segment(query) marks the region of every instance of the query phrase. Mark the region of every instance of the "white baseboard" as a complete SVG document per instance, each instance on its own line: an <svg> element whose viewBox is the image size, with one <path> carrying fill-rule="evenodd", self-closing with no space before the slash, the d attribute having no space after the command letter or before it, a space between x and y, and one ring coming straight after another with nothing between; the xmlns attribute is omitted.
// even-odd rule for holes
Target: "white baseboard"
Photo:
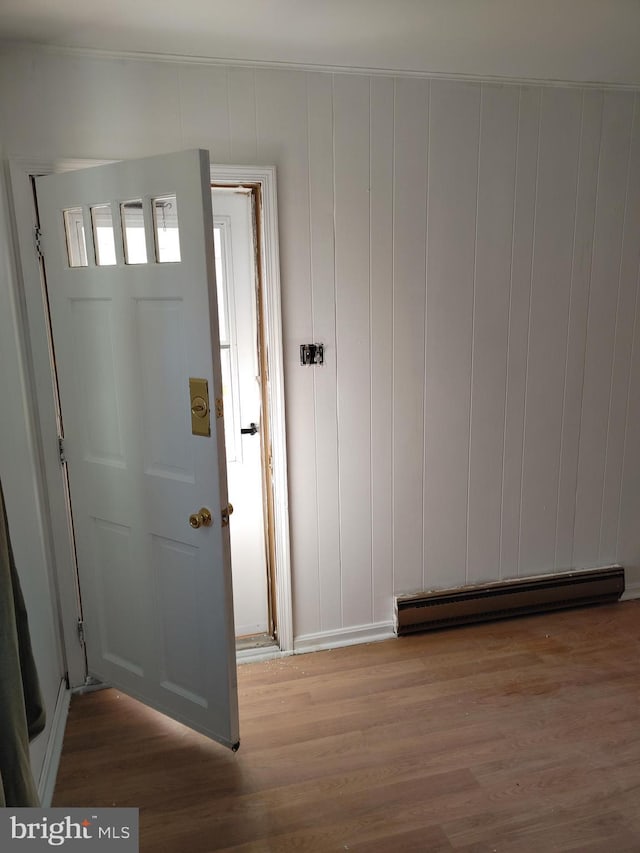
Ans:
<svg viewBox="0 0 640 853"><path fill-rule="evenodd" d="M294 640L294 653L296 654L347 646L363 643L376 642L396 637L393 621L377 623L298 636Z"/></svg>
<svg viewBox="0 0 640 853"><path fill-rule="evenodd" d="M66 681L61 681L47 746L38 784L38 794L42 808L50 807L52 799L61 755L70 699L70 691L66 685Z"/></svg>
<svg viewBox="0 0 640 853"><path fill-rule="evenodd" d="M239 649L236 652L236 661L238 665L257 662L265 661L288 656L293 652L282 651L277 645L271 645L262 647Z"/></svg>
<svg viewBox="0 0 640 853"><path fill-rule="evenodd" d="M621 598L622 601L632 600L636 599L640 599L640 583L635 583L627 586L626 587L625 591Z"/></svg>
<svg viewBox="0 0 640 853"><path fill-rule="evenodd" d="M622 601L631 600L640 598L640 567L634 565L629 568L625 567L625 591L621 598Z"/></svg>
<svg viewBox="0 0 640 853"><path fill-rule="evenodd" d="M274 645L254 648L239 649L236 653L237 664L251 663L270 660L297 654L380 641L396 637L393 622L383 622L366 625L302 635L294 638L294 651L283 651Z"/></svg>

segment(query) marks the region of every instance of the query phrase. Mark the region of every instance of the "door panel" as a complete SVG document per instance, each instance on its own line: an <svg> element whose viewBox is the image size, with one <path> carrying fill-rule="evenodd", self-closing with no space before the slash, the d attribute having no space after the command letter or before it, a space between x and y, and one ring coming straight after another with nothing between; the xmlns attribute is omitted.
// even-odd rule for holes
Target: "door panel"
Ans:
<svg viewBox="0 0 640 853"><path fill-rule="evenodd" d="M37 192L76 541L89 673L229 746L238 742L237 694L228 527L222 527L221 509L228 502L222 423L212 416L210 437L192 435L189 377L207 379L212 410L221 389L208 152L193 151L38 178ZM211 511L212 525L193 529L188 518L205 506ZM126 223L126 250L122 230L123 215Z"/></svg>
<svg viewBox="0 0 640 853"><path fill-rule="evenodd" d="M188 375L185 349L182 345L184 338L184 313L182 301L178 299L135 300L136 334L142 383L142 430L148 439L144 444L144 469L147 474L180 479L190 483L195 483L194 463L192 446L182 438L190 433L190 410L183 405L184 377Z"/></svg>

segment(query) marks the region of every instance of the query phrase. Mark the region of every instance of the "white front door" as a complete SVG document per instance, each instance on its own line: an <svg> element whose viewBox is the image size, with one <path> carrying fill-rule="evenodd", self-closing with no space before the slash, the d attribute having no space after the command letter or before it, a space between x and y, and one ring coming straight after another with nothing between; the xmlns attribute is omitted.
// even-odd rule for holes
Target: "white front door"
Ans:
<svg viewBox="0 0 640 853"><path fill-rule="evenodd" d="M214 402L222 397L214 268L213 229L207 152L193 151L39 178L36 184L74 526L89 673L231 747L238 743L237 691L228 526L222 516L227 504L224 441ZM191 399L190 378L203 380L198 397L210 396L210 435L191 433L206 424L205 399Z"/></svg>
<svg viewBox="0 0 640 853"><path fill-rule="evenodd" d="M237 637L269 633L269 617L261 449L261 383L258 359L258 337L256 297L256 260L253 225L252 196L250 189L217 187L212 189L220 335L220 349L224 394L226 451L229 498L234 508L231 538L235 626Z"/></svg>

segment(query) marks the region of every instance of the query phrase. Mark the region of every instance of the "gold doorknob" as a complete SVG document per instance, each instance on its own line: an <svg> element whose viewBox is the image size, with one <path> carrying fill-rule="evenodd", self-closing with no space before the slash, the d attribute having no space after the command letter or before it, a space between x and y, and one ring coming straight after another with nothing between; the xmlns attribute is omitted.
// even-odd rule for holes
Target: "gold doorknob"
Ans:
<svg viewBox="0 0 640 853"><path fill-rule="evenodd" d="M212 525L212 516L210 510L203 506L198 513L191 514L189 518L189 523L192 528L197 529L203 526L207 527Z"/></svg>
<svg viewBox="0 0 640 853"><path fill-rule="evenodd" d="M223 527L229 526L229 516L234 512L233 506L230 502L227 507L226 507L221 510L222 526Z"/></svg>

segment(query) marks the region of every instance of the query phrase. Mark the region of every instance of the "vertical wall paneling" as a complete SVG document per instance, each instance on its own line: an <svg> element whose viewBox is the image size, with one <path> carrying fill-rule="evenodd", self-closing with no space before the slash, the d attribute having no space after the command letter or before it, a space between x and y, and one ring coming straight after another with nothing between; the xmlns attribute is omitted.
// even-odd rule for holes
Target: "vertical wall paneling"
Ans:
<svg viewBox="0 0 640 853"><path fill-rule="evenodd" d="M460 85L434 80L431 85L428 216L426 403L425 513L425 578L427 588L463 584L466 579L467 522L471 369L478 176L478 154L481 96L481 86L473 84Z"/></svg>
<svg viewBox="0 0 640 853"><path fill-rule="evenodd" d="M512 86L483 86L480 134L475 264L475 275L469 468L467 581L477 582L494 578L500 566L500 530L506 374L512 239L514 212L516 146L517 142L519 90Z"/></svg>
<svg viewBox="0 0 640 853"><path fill-rule="evenodd" d="M541 89L522 86L519 96L519 107L516 172L510 291L503 459L500 570L499 577L517 577L520 540L520 530L523 440L532 262L535 226L535 202L537 190L539 133Z"/></svg>
<svg viewBox="0 0 640 853"><path fill-rule="evenodd" d="M393 341L392 336L393 282L393 240L394 84L391 78L376 77L370 80L371 121L370 176L370 201L371 235L370 246L371 302L370 306L371 326L370 356L371 368L371 454L373 622L390 621L393 615L392 484L392 390Z"/></svg>
<svg viewBox="0 0 640 853"><path fill-rule="evenodd" d="M524 575L552 570L555 558L556 522L567 328L576 196L580 125L582 98L580 90L548 89L542 90L535 237L531 286L528 358L526 384L519 572Z"/></svg>
<svg viewBox="0 0 640 853"><path fill-rule="evenodd" d="M576 502L575 532L573 562L579 566L598 565L603 506L602 502L604 483L616 319L620 281L620 258L625 210L633 109L633 96L621 93L606 93L604 98L599 173L588 318Z"/></svg>
<svg viewBox="0 0 640 853"><path fill-rule="evenodd" d="M555 569L566 570L573 566L573 537L576 501L576 490L584 373L584 358L586 339L598 169L600 147L603 93L585 90L583 94L578 180L575 213L565 372L562 420L561 449L556 526Z"/></svg>
<svg viewBox="0 0 640 853"><path fill-rule="evenodd" d="M256 76L256 98L258 158L261 163L275 164L278 170L278 189L285 379L288 456L290 530L294 597L294 634L313 633L320 630L318 575L318 535L316 442L314 412L314 368L302 368L299 363L299 344L312 341L313 335L310 260L309 192L309 149L306 75L294 72L265 71Z"/></svg>
<svg viewBox="0 0 640 853"><path fill-rule="evenodd" d="M393 271L393 558L395 591L416 591L423 588L423 546L424 384L425 332L427 167L429 124L429 83L423 80L397 79L395 84Z"/></svg>
<svg viewBox="0 0 640 853"><path fill-rule="evenodd" d="M616 558L625 568L635 573L637 587L637 574L640 567L640 537L638 531L638 519L640 515L640 444L637 440L637 436L640 432L640 299L636 298L634 321L634 331L628 393L628 401L623 460L617 554Z"/></svg>
<svg viewBox="0 0 640 853"><path fill-rule="evenodd" d="M367 624L372 621L371 586L371 458L370 390L369 231L370 227L369 178L370 167L369 146L370 126L369 79L357 76L336 76L334 80L335 204L336 334L338 409L340 511L341 515L340 534L344 623L350 625Z"/></svg>
<svg viewBox="0 0 640 853"><path fill-rule="evenodd" d="M312 369L315 395L318 533L318 586L321 630L334 630L342 626L342 590L340 556L340 512L338 478L337 354L336 347L335 310L333 151L333 106L332 79L330 75L309 74L307 78L308 120L311 278L312 282L313 340L325 345L325 365Z"/></svg>
<svg viewBox="0 0 640 853"><path fill-rule="evenodd" d="M638 285L640 214L640 102L636 93L559 86L521 86L128 60L52 53L24 47L0 54L0 146L8 157L138 157L188 146L208 147L216 161L273 164L277 167L295 636L388 621L395 594L486 579L598 565L617 559L640 577L640 312ZM316 339L327 345L324 367L301 368L298 345ZM13 330L2 340L9 365L16 360ZM12 436L0 435L0 457L12 459ZM0 279L0 301L12 291ZM15 543L25 554L32 545L25 540Z"/></svg>
<svg viewBox="0 0 640 853"><path fill-rule="evenodd" d="M627 393L627 407L623 448L623 457L616 559L635 575L635 580L637 585L637 574L640 567L640 535L638 531L638 518L640 518L640 442L636 439L640 432L640 301L638 288L640 287L640 268L638 261L628 256L625 251L623 258L623 271L632 278L635 274L636 290L632 346L629 366L630 372ZM640 154L637 141L640 106L640 98L636 94L635 101L630 193L633 191L636 172L640 165Z"/></svg>
<svg viewBox="0 0 640 853"><path fill-rule="evenodd" d="M178 69L181 118L181 144L182 148L204 147L209 149L211 161L217 163L231 163L230 143L228 82L226 69L218 67L182 66ZM252 97L249 105L254 106Z"/></svg>
<svg viewBox="0 0 640 853"><path fill-rule="evenodd" d="M227 91L229 122L230 156L233 163L246 164L252 164L257 162L258 143L257 138L257 119L256 114L257 108L255 72L250 69L232 68L227 70Z"/></svg>
<svg viewBox="0 0 640 853"><path fill-rule="evenodd" d="M624 108L633 110L632 137L626 187L625 216L623 229L617 311L605 462L599 557L601 564L616 561L620 503L620 485L623 473L623 454L632 341L637 291L638 268L640 257L640 119L636 98L632 95L626 95L629 105Z"/></svg>

